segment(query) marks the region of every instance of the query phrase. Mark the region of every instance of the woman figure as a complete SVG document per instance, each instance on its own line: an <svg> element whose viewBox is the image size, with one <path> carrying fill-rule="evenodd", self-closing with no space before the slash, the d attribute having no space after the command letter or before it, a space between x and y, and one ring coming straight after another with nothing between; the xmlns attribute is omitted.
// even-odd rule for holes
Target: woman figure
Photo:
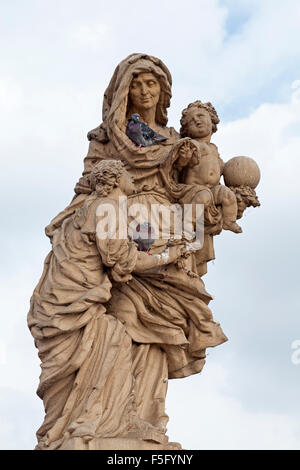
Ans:
<svg viewBox="0 0 300 470"><path fill-rule="evenodd" d="M39 432L41 447L60 448L115 448L167 448L165 398L168 378L184 377L201 371L205 362L205 348L223 343L227 339L218 324L214 322L208 306L211 296L206 292L201 278L184 267L184 262L177 261L182 249L175 247L176 256L170 256L167 239L160 237L155 240L151 250L152 258L158 257L160 265L149 270L144 258L144 267L136 269L133 253L128 254L131 267L131 278L125 283L107 271L111 285L111 299L93 298L92 312L102 311L96 318L91 313L84 322L78 309L74 312L73 300L66 294L67 310L59 313L59 322L68 324L66 343L60 341L61 332L43 324L44 313L34 319L33 336L37 339L43 368L38 394L43 397L48 417ZM169 206L176 202L176 191L172 191L169 168L164 172L164 163L178 136L174 129L167 127L167 110L171 95L171 75L160 59L141 54L132 54L117 67L104 96L102 125L89 133L90 147L84 162L84 172L75 189L76 196L68 207L54 219L47 229L47 234L60 233L63 228L86 203L93 188L91 177L93 167L103 160L121 160L134 180L136 193L128 197L129 206L136 204L146 208L146 218L153 204ZM166 142L140 149L124 134L128 119L132 113L139 113L149 126L167 138ZM87 405L74 414L74 400ZM69 370L69 350L70 346L76 359ZM94 276L100 270L99 265L95 264L90 270ZM211 257L211 252L203 255L203 264ZM51 306L46 314L47 322L53 313ZM98 278L98 287L104 285L107 280ZM108 383L99 378L103 374L109 377ZM43 304L43 295L38 288L37 294ZM53 365L56 372L47 374ZM54 289L53 300L58 295ZM58 399L61 406L55 407Z"/></svg>
<svg viewBox="0 0 300 470"><path fill-rule="evenodd" d="M122 323L107 314L105 306L111 295L112 282L125 283L132 279L133 272L138 273L161 266L178 258L181 253L181 246L175 246L168 251L168 257L150 256L143 252L138 252L136 244L118 237L120 217L119 197L132 194L134 188L132 179L120 161L106 160L96 165L90 175L92 193L86 199L82 207L78 209L51 233L52 250L46 259L43 275L31 299L31 307L28 317L28 323L36 342L42 362L42 371L38 395L45 401L46 417L38 433L39 443L38 448L58 448L71 437L80 437L87 441L97 436L136 436L137 418L133 401L133 382L131 352L131 342ZM114 228L117 236L99 237L98 225L102 222L100 208L111 208L112 216L116 215Z"/></svg>

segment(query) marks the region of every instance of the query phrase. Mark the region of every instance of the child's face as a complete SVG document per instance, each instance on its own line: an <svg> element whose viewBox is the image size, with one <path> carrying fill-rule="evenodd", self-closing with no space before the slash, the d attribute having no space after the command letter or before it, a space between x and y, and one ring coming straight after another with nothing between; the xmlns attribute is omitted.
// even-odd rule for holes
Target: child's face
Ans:
<svg viewBox="0 0 300 470"><path fill-rule="evenodd" d="M202 108L198 108L194 107L196 108L192 108L188 111L187 118L186 133L188 137L195 138L203 138L208 136L212 134L212 123L211 118L209 112Z"/></svg>

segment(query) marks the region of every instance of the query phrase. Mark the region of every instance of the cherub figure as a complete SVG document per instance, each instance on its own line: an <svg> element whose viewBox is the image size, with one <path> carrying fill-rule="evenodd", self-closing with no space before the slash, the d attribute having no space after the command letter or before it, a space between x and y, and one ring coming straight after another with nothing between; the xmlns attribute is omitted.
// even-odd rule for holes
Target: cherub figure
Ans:
<svg viewBox="0 0 300 470"><path fill-rule="evenodd" d="M218 149L215 144L211 143L211 137L213 133L217 131L217 126L219 119L216 111L211 103L203 103L198 100L188 105L188 106L182 113L180 134L182 138L186 137L191 138L184 141L179 152L179 158L176 163L176 167L180 169L184 168L183 175L183 182L188 185L198 185L204 187L209 188L213 196L214 201L211 201L210 193L205 188L197 193L197 203L201 203L207 205L214 202L217 206L221 206L223 221L222 225L224 230L230 230L236 233L241 233L243 229L236 223L237 215L237 201L234 192L226 186L220 184L220 178L223 172L224 162L219 156Z"/></svg>

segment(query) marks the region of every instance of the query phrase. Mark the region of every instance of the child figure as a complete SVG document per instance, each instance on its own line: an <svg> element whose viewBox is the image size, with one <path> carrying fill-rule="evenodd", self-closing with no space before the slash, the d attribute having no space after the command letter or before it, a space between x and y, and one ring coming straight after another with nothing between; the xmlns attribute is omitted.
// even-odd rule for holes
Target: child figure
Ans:
<svg viewBox="0 0 300 470"><path fill-rule="evenodd" d="M214 107L209 103L203 103L199 100L190 104L182 113L180 135L182 138L189 137L182 145L179 151L179 158L176 163L176 168L184 168L183 177L183 182L188 185L199 185L210 189L213 195L214 201L210 201L209 192L204 188L197 193L197 203L208 205L213 202L222 207L223 227L226 230L230 230L236 233L241 233L243 229L236 223L237 215L237 202L235 194L226 186L220 184L220 178L223 171L224 163L220 157L216 145L210 142L212 134L216 132L219 119Z"/></svg>

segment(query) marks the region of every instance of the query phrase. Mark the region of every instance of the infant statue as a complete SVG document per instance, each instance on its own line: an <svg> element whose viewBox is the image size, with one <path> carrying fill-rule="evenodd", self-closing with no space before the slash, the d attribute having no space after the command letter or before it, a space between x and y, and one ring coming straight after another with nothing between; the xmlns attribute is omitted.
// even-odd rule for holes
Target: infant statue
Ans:
<svg viewBox="0 0 300 470"><path fill-rule="evenodd" d="M218 149L215 144L211 143L211 135L216 132L219 119L215 109L211 103L203 103L198 100L188 105L182 112L180 135L182 139L182 144L179 150L179 157L175 164L178 169L183 171L182 176L184 184L198 187L197 198L193 202L207 206L214 204L221 207L223 221L222 224L223 229L238 233L242 232L241 227L236 223L237 215L237 201L234 192L228 187L220 184L220 178L223 172L224 164L218 153Z"/></svg>

